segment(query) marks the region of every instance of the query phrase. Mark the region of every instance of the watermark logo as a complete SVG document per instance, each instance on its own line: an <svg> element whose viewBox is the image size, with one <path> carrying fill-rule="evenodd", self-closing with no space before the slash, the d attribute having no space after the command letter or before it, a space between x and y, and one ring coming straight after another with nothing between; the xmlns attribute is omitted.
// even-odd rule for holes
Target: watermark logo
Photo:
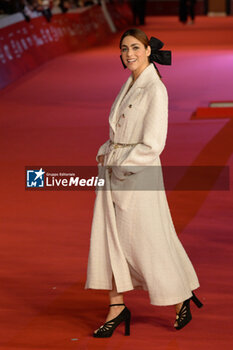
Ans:
<svg viewBox="0 0 233 350"><path fill-rule="evenodd" d="M27 170L27 180L26 185L27 187L31 187L35 188L44 187L44 178L45 170L44 172L42 168L38 169L40 170Z"/></svg>
<svg viewBox="0 0 233 350"><path fill-rule="evenodd" d="M50 190L54 191L61 190L65 191L76 190L114 191L162 191L167 190L190 191L214 191L212 190L229 191L230 185L229 166L135 166L100 166L58 166L36 165L30 165L25 167L25 189L30 191L34 190L45 191Z"/></svg>

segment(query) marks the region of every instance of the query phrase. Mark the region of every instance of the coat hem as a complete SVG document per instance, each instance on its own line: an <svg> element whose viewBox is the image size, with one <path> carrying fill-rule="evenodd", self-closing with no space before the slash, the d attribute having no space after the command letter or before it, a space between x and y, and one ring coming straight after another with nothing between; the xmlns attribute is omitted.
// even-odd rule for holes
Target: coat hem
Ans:
<svg viewBox="0 0 233 350"><path fill-rule="evenodd" d="M133 290L143 290L148 292L149 294L150 303L151 305L160 306L165 306L174 305L184 301L192 296L192 290L194 290L200 287L200 284L196 284L190 287L190 293L187 294L182 296L179 295L178 297L173 297L169 299L165 298L164 299L160 298L155 298L151 297L151 296L148 289L146 285L142 284L144 285L134 285L136 286L129 285L129 287L119 288L121 289L117 290L118 293L122 293ZM112 290L112 287L109 287L109 285L104 285L99 286L99 284L92 284L91 286L89 285L85 285L84 289L108 290Z"/></svg>
<svg viewBox="0 0 233 350"><path fill-rule="evenodd" d="M180 303L189 298L192 296L192 290L194 290L200 287L200 285L196 285L190 288L190 292L188 294L181 296L173 297L169 299L165 298L163 299L158 298L154 298L150 296L150 303L151 305L162 306L167 306L174 305Z"/></svg>
<svg viewBox="0 0 233 350"><path fill-rule="evenodd" d="M112 290L112 289L113 288L108 285L101 285L101 286L98 284L92 284L91 286L89 285L90 286L85 286L84 289L97 289ZM124 288L118 288L117 291L119 293L121 293L129 291L134 289L132 285L127 286L129 287L125 286Z"/></svg>

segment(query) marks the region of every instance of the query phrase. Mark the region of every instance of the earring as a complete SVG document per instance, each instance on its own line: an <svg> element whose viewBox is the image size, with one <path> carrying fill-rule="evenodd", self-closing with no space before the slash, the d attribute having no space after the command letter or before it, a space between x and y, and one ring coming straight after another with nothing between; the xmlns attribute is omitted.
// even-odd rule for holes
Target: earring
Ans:
<svg viewBox="0 0 233 350"><path fill-rule="evenodd" d="M124 63L122 57L122 55L120 55L120 58L124 68L125 70L127 67Z"/></svg>

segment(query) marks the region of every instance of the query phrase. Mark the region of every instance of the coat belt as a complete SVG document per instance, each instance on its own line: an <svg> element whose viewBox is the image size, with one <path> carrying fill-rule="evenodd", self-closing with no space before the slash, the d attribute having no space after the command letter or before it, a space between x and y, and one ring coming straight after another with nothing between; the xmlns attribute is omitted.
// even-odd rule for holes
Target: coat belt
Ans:
<svg viewBox="0 0 233 350"><path fill-rule="evenodd" d="M134 143L130 144L124 143L115 143L111 141L110 140L110 144L113 145L114 148L123 147L127 147L134 146L140 143Z"/></svg>

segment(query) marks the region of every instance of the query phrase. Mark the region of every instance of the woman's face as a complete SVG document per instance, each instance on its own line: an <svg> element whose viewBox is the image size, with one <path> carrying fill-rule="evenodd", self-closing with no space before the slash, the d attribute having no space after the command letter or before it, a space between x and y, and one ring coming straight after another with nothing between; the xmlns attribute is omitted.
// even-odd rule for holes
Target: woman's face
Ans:
<svg viewBox="0 0 233 350"><path fill-rule="evenodd" d="M124 38L121 45L121 53L123 61L127 68L133 72L140 74L141 71L149 65L148 57L151 53L151 49L149 44L147 48L137 39L134 37L129 35Z"/></svg>

